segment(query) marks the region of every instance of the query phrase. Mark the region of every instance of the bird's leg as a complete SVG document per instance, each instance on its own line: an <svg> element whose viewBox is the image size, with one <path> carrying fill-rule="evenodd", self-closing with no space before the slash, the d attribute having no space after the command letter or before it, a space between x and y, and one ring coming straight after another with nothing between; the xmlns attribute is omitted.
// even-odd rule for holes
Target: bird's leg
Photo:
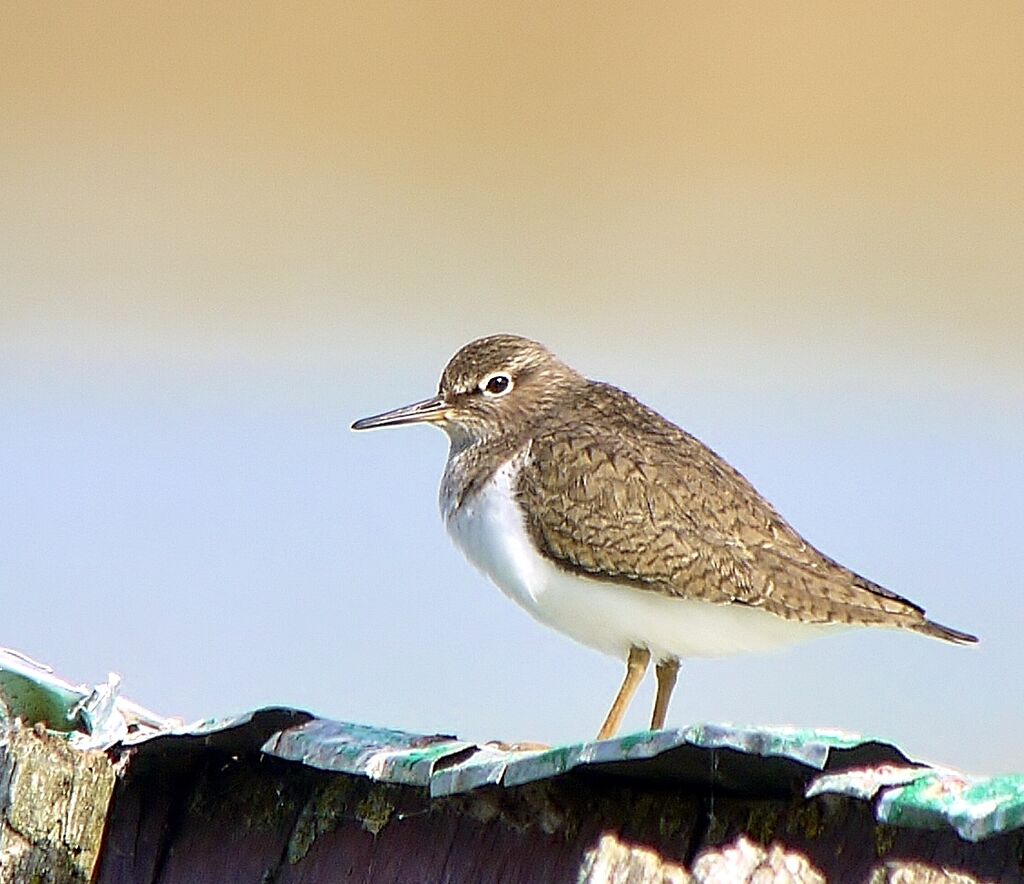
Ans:
<svg viewBox="0 0 1024 884"><path fill-rule="evenodd" d="M657 692L651 722L651 730L661 729L664 725L672 693L676 684L679 667L679 659L667 658L656 663Z"/></svg>
<svg viewBox="0 0 1024 884"><path fill-rule="evenodd" d="M645 673L650 661L650 651L644 648L632 646L628 656L626 673L622 684L596 739L601 740L611 738L618 730L625 713Z"/></svg>

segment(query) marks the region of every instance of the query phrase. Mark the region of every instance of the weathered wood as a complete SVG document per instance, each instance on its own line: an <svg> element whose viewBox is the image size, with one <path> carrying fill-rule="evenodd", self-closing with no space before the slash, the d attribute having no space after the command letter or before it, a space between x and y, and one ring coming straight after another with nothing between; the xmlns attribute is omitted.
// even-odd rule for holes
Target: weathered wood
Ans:
<svg viewBox="0 0 1024 884"><path fill-rule="evenodd" d="M612 833L602 835L596 847L586 852L579 873L578 884L690 884L695 878L679 864L667 862L654 850L625 843Z"/></svg>
<svg viewBox="0 0 1024 884"><path fill-rule="evenodd" d="M805 800L799 792L752 798L700 783L582 770L516 787L486 786L457 796L431 799L423 788L379 783L361 776L329 772L262 754L257 748L275 722L267 720L253 731L191 738L167 737L135 749L113 749L110 755L72 750L65 738L14 725L0 747L0 882L128 884L326 884L340 881L405 884L425 882L583 882L587 884L668 884L724 882L923 882L1024 881L1024 832L1019 830L970 844L950 830L899 828L878 824L869 802L831 794Z"/></svg>
<svg viewBox="0 0 1024 884"><path fill-rule="evenodd" d="M257 884L325 884L339 881L372 882L573 882L626 884L789 881L793 884L819 884L825 880L870 882L1023 881L1024 840L1019 832L971 845L948 830L899 829L876 824L869 803L837 796L753 799L688 787L593 774L571 774L515 788L486 787L456 797L429 799L421 789L376 783L362 777L323 772L289 762L254 755L239 757L217 752L202 755L171 775L159 765L127 771L118 786L97 881L102 884L202 884L227 880Z"/></svg>
<svg viewBox="0 0 1024 884"><path fill-rule="evenodd" d="M91 881L99 853L109 803L115 779L111 762L105 753L74 751L63 736L51 735L41 729L25 728L16 722L7 730L5 742L0 747L0 881L4 884L60 884Z"/></svg>

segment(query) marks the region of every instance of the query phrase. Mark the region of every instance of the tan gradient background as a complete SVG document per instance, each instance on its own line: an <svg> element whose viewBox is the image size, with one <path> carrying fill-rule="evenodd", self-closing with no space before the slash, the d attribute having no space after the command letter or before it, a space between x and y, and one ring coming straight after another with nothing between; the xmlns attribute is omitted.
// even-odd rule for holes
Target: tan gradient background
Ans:
<svg viewBox="0 0 1024 884"><path fill-rule="evenodd" d="M632 389L723 451L826 551L927 605L936 618L984 635L976 653L885 635L856 636L768 660L695 664L685 670L673 724L705 718L845 726L891 736L912 751L977 769L1024 768L1017 740L1024 716L997 682L1019 670L1024 397L1024 11L1019 2L914 2L650 3L5 4L0 29L0 404L9 420L0 442L9 505L0 517L1 644L17 647L79 679L123 672L129 695L160 710L198 717L272 702L308 706L330 716L483 738L565 740L589 737L619 679L618 665L544 632L491 590L447 546L432 502L444 446L417 433L352 437L342 431L353 418L428 394L450 352L471 337L501 329L535 335L582 369ZM629 725L643 726L642 700Z"/></svg>
<svg viewBox="0 0 1024 884"><path fill-rule="evenodd" d="M815 325L876 325L898 340L924 343L961 363L988 358L1020 384L1024 221L1024 13L1018 3L875 3L691 4L406 3L277 5L185 4L160 14L150 5L8 4L1 34L5 273L15 321L53 313L231 330L302 325L310 318L372 317L384 299L418 320L492 295L513 301L516 319L570 299L594 330L605 330L625 305L641 306L661 324L690 322L690 310L708 312L747 331L767 323L813 335Z"/></svg>

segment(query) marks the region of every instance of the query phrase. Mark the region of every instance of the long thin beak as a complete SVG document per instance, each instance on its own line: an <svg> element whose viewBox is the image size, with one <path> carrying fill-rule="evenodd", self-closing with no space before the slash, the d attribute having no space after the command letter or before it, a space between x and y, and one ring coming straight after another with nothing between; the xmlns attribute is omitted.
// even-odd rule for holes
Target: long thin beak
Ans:
<svg viewBox="0 0 1024 884"><path fill-rule="evenodd" d="M431 398L376 415L361 419L352 424L352 430L360 430L424 422L436 422L442 420L450 407L442 396L439 395Z"/></svg>

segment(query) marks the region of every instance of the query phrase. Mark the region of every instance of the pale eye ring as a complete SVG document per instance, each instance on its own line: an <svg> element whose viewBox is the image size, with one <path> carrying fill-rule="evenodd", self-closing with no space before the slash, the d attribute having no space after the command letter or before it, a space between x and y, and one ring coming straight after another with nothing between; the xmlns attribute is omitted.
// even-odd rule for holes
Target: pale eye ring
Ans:
<svg viewBox="0 0 1024 884"><path fill-rule="evenodd" d="M504 372L496 372L486 376L479 384L480 391L486 396L492 398L502 396L511 391L514 385L511 376Z"/></svg>

